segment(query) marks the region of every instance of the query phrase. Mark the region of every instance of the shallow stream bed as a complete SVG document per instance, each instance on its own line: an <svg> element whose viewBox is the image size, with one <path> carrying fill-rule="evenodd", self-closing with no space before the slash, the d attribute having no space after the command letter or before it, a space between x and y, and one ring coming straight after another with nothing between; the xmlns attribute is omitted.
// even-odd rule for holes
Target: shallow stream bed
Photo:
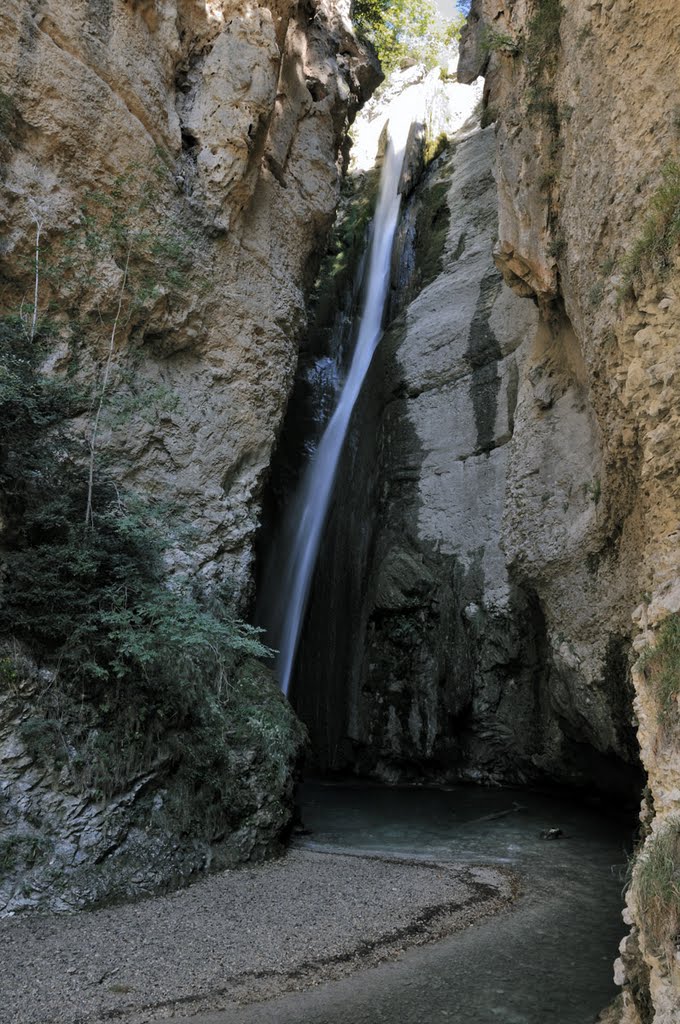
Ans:
<svg viewBox="0 0 680 1024"><path fill-rule="evenodd" d="M539 794L461 786L446 790L388 789L369 786L306 784L300 794L304 823L311 832L298 843L314 850L367 852L429 860L500 864L514 868L522 880L522 892L514 908L429 945L408 950L397 959L359 972L352 976L260 1004L192 1018L194 1024L433 1024L591 1024L617 991L612 980L612 965L625 927L621 920L622 892L630 827L600 810ZM563 836L552 841L541 838L542 830L560 828Z"/></svg>

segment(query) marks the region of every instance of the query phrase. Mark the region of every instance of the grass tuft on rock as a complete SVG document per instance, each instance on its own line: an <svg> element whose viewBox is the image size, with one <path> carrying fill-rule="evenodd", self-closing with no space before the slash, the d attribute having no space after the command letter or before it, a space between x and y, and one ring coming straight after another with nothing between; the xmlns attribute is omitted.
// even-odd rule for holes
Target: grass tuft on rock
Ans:
<svg viewBox="0 0 680 1024"><path fill-rule="evenodd" d="M680 614L674 614L667 617L658 628L655 646L646 653L643 659L643 666L646 677L651 687L657 709L659 723L665 732L671 729L678 723L678 697L680 693Z"/></svg>
<svg viewBox="0 0 680 1024"><path fill-rule="evenodd" d="M663 278L671 269L680 239L680 163L670 160L662 168L662 183L652 196L650 202L650 209L641 234L632 246L622 262L623 279L621 289L624 294L632 289L635 283L648 274Z"/></svg>
<svg viewBox="0 0 680 1024"><path fill-rule="evenodd" d="M648 839L635 866L633 874L633 892L646 942L652 952L671 963L680 939L680 816L675 816L664 821L655 834Z"/></svg>

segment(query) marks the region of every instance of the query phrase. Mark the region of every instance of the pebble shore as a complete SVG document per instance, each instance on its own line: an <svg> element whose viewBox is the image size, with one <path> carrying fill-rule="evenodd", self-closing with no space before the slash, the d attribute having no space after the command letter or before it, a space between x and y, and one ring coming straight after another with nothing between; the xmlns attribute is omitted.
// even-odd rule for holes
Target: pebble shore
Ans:
<svg viewBox="0 0 680 1024"><path fill-rule="evenodd" d="M112 1020L133 1024L180 1017L305 988L395 956L408 947L433 940L507 907L513 898L514 877L503 869L292 849L282 860L205 877L186 889L142 902L75 914L18 917L0 922L0 946L3 963L0 997L5 1024L92 1024Z"/></svg>

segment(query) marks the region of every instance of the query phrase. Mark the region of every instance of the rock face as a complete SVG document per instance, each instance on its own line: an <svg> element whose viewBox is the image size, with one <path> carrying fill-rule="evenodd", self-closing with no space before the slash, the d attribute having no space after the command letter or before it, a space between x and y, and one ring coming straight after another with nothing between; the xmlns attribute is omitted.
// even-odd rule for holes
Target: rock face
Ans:
<svg viewBox="0 0 680 1024"><path fill-rule="evenodd" d="M263 5L189 0L155 3L120 0L32 5L14 0L0 14L3 42L0 77L3 100L3 306L15 314L33 287L31 264L36 219L42 224L42 272L38 309L57 318L65 341L57 365L73 369L76 319L89 344L80 356L81 374L96 377L109 335L97 326L116 309L128 244L134 303L119 325L114 352L116 376L104 414L104 441L117 461L118 482L185 507L196 536L192 561L205 578L230 578L240 590L250 585L251 544L257 521L259 492L293 374L310 260L322 244L337 202L345 128L355 109L379 79L376 69L351 35L345 9L332 3ZM84 207L91 222L89 266L81 253ZM125 233L121 260L115 234Z"/></svg>
<svg viewBox="0 0 680 1024"><path fill-rule="evenodd" d="M583 698L573 709L585 724L592 719L585 701L598 702L594 668L615 635L622 644L629 638L640 657L632 671L640 753L650 786L642 811L646 840L635 864L627 914L633 929L616 970L624 989L621 1020L670 1024L680 1013L674 906L665 904L666 943L660 942L654 906L656 852L672 843L678 813L677 671L672 642L679 608L678 375L680 316L677 234L668 226L678 210L676 101L680 47L671 0L647 3L560 4L474 0L458 69L465 81L484 72L488 116L495 118L500 223L496 262L510 286L520 295L533 295L540 309L539 346L521 385L515 433L518 439L510 472L511 499L505 517L506 551L521 578L531 581L541 596L552 648L564 661ZM627 717L626 657L611 660ZM562 516L560 508L586 485L593 501ZM539 517L540 490L546 489L546 507ZM655 679L668 679L665 698Z"/></svg>
<svg viewBox="0 0 680 1024"><path fill-rule="evenodd" d="M460 137L435 161L411 199L404 218L402 270L395 287L401 308L381 345L356 423L330 526L302 656L306 678L322 680L316 703L304 686L297 704L332 768L351 763L390 780L429 778L516 782L546 778L625 791L635 778L635 748L630 724L632 692L626 689L628 639L626 612L609 579L598 628L585 632L592 609L580 609L575 597L553 622L553 587L569 589L569 573L592 588L583 546L597 544L599 516L597 428L585 397L585 384L574 335L560 327L560 352L536 307L508 290L492 260L497 228L496 190L492 174L494 134L490 128ZM351 567L363 554L370 568L361 590ZM343 581L339 600L326 594L323 580ZM330 645L334 655L322 665L318 653ZM334 714L325 708L330 693Z"/></svg>
<svg viewBox="0 0 680 1024"><path fill-rule="evenodd" d="M678 335L680 328L678 233L677 95L680 46L671 2L562 5L556 0L474 0L461 47L459 80L485 75L483 123L495 126L461 140L438 160L412 196L403 233L405 246L391 320L357 416L314 593L301 659L300 708L327 763L340 769L354 763L387 779L471 777L498 781L549 778L629 796L635 793L639 757L650 781L641 816L645 842L636 860L626 916L633 928L616 969L624 995L612 1012L626 1022L675 1021L680 1013L677 942L679 906L664 888L662 864L677 863L680 562L678 551ZM367 578L359 582L349 565L367 564ZM336 604L329 597L330 579L341 583ZM342 492L350 480L355 512Z"/></svg>
<svg viewBox="0 0 680 1024"><path fill-rule="evenodd" d="M166 741L159 749L153 762L142 771L114 764L110 770L124 775L114 794L105 798L91 786L82 786L72 763L85 755L69 741L81 724L83 709L75 702L61 701L58 735L73 757L55 756L42 732L35 731L36 713L46 681L43 674L27 675L0 698L0 768L2 772L2 829L0 836L0 917L31 909L66 911L113 901L140 898L187 884L202 873L278 854L289 831L293 806L293 776L306 737L266 669L255 662L241 667L238 679L232 683L232 733L220 780L221 800L216 800L209 783L211 767L207 756L199 768L208 788L175 765ZM247 722L239 721L244 703L248 712Z"/></svg>
<svg viewBox="0 0 680 1024"><path fill-rule="evenodd" d="M172 542L165 558L170 571L195 576L204 590L227 585L242 608L250 596L253 534L257 530L262 482L286 404L305 315L304 296L334 214L344 159L346 129L359 105L381 79L375 60L353 37L346 3L244 3L219 0L80 0L70 3L11 0L0 11L0 132L2 316L21 320L30 339L35 293L37 335L49 338L43 369L74 381L82 398L69 426L73 434L92 438L93 411L103 395L96 455L118 487L172 510ZM275 730L260 751L250 723L230 755L243 786L206 834L193 831L191 793L178 793L162 749L150 774L126 778L112 799L71 786L59 763L45 764L26 743L26 720L37 693L51 688L27 658L20 688L4 660L0 740L3 771L2 897L5 910L38 905L60 908L171 886L210 865L261 855L275 848L290 820L291 772L303 737L266 674L247 672L245 703L258 708L260 726ZM154 825L172 800L187 807L189 824ZM58 712L66 737L79 714L75 705Z"/></svg>

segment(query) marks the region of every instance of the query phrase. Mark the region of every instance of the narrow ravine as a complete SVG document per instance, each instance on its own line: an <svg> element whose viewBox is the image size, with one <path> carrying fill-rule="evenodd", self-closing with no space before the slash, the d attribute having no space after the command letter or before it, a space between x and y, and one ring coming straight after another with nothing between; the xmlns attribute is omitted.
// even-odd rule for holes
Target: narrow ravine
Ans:
<svg viewBox="0 0 680 1024"><path fill-rule="evenodd" d="M680 25L677 0L247 0L13 0L0 6L0 869L1 1024L143 1024L172 1017L233 1024L434 1024L680 1024Z"/></svg>

